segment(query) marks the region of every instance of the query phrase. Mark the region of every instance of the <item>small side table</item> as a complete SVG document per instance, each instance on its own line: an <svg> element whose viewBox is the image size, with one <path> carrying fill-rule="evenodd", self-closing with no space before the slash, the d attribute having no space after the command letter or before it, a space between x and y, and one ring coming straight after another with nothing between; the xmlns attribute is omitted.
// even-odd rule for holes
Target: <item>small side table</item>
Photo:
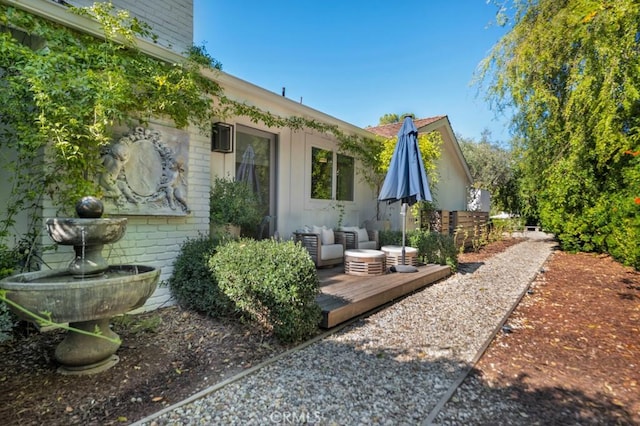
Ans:
<svg viewBox="0 0 640 426"><path fill-rule="evenodd" d="M387 267L389 267L402 264L402 246L390 245L382 246L381 249L385 254L386 258L386 263ZM417 266L418 261L417 256L417 249L412 247L405 247L405 258L404 265Z"/></svg>
<svg viewBox="0 0 640 426"><path fill-rule="evenodd" d="M351 275L365 276L374 275L383 275L385 272L385 253L379 250L361 249L350 249L345 251L344 265L346 274Z"/></svg>

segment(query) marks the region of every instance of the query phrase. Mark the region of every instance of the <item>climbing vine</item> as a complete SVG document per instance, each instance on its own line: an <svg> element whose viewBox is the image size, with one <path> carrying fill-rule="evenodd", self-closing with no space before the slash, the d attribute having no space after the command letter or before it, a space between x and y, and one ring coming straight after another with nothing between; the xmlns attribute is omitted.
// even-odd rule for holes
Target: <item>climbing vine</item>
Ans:
<svg viewBox="0 0 640 426"><path fill-rule="evenodd" d="M338 139L342 150L358 158L362 164L361 177L370 187L375 194L379 193L385 178L398 139L397 137L387 138L379 137L372 139L355 137L338 133ZM418 143L432 191L439 179L437 171L437 161L441 156L442 136L438 131L418 135ZM376 218L379 219L379 208L376 212Z"/></svg>
<svg viewBox="0 0 640 426"><path fill-rule="evenodd" d="M90 193L100 196L102 191L95 178L101 171L100 152L111 140L114 126L143 124L154 117L172 120L177 129L193 125L207 133L214 117L245 116L255 123L295 130L309 129L333 135L338 141L339 149L359 159L362 164L361 177L376 190L381 185L395 141L347 134L337 126L298 116L284 117L226 97L218 84L203 74L202 69L220 70L222 65L199 46L193 46L185 53L183 62L171 63L148 56L136 44L139 39L157 39L151 27L123 10L117 10L109 3L96 3L86 8L69 7L72 12L95 20L103 31L100 38L83 33L7 5L0 5L0 144L4 151L16 153L14 157L1 159L2 167L9 172L11 189L4 214L0 221L0 243L6 240L19 212L32 212L27 245L32 245L37 239L38 210L47 196L60 211L73 204L80 196ZM427 167L434 162L425 160Z"/></svg>
<svg viewBox="0 0 640 426"><path fill-rule="evenodd" d="M102 147L110 142L112 128L119 124L143 123L152 117L165 117L172 120L179 129L193 124L206 129L216 111L212 99L223 92L218 84L202 75L201 68L220 69L220 64L207 55L202 48L194 47L187 52L182 63L167 63L142 54L134 42L139 38L153 38L150 27L123 11L115 11L110 3L97 3L87 8L70 8L73 12L90 17L99 22L104 32L102 40L5 5L0 5L0 140L4 151L14 153L15 157L6 159L2 165L11 175L11 197L7 204L7 212L0 224L0 237L6 237L17 213L26 209L34 212L47 195L57 207L72 206L80 196L88 193L100 195L100 189L94 178L101 168L100 153Z"/></svg>

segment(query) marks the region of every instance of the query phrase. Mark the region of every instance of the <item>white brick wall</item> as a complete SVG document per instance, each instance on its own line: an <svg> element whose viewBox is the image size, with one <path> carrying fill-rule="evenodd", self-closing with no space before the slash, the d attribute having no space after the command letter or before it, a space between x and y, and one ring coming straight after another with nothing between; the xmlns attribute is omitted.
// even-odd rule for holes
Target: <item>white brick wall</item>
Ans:
<svg viewBox="0 0 640 426"><path fill-rule="evenodd" d="M161 268L160 282L156 291L141 310L150 310L171 302L169 289L161 284L172 275L174 261L178 256L182 243L188 238L194 238L201 234L209 234L209 204L210 172L209 167L210 145L209 138L202 135L195 128L190 130L188 176L188 203L192 212L187 216L172 217L166 216L128 216L127 231L120 241L103 249L103 255L110 264L138 264ZM60 247L54 252L48 252L43 256L47 266L42 269L55 268L65 268L74 257L73 247ZM59 216L49 202L44 209L44 219ZM46 245L53 243L43 228L42 242ZM105 216L110 213L105 210Z"/></svg>
<svg viewBox="0 0 640 426"><path fill-rule="evenodd" d="M184 53L193 42L193 0L111 0L115 8L128 10L134 16L150 25L158 38L158 44L179 53ZM78 7L91 6L95 0L67 0L71 4Z"/></svg>

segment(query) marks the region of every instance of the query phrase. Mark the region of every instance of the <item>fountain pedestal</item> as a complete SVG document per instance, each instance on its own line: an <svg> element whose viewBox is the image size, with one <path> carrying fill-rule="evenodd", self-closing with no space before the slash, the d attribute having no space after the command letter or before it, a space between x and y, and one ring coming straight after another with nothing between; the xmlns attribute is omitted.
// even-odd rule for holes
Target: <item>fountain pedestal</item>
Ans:
<svg viewBox="0 0 640 426"><path fill-rule="evenodd" d="M91 335L79 333L75 331L69 331L62 342L57 345L55 352L55 358L62 366L57 370L63 374L75 374L79 375L103 371L115 365L119 359L115 353L120 346L119 336L110 329L110 318L102 318L100 319L70 323L70 327L90 333L98 333L113 340L108 340Z"/></svg>

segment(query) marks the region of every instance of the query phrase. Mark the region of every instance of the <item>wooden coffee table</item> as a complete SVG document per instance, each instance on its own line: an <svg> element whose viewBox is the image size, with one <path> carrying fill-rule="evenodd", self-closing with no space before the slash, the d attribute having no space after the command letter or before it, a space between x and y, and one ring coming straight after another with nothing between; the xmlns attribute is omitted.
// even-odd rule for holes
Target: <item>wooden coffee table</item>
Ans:
<svg viewBox="0 0 640 426"><path fill-rule="evenodd" d="M345 264L345 273L349 275L367 276L372 275L382 275L386 272L385 261L385 253L379 250L361 249L350 249L345 251L344 266Z"/></svg>
<svg viewBox="0 0 640 426"><path fill-rule="evenodd" d="M381 251L385 253L386 259L386 265L389 267L402 264L402 246L393 245L381 246ZM405 246L405 258L404 265L417 266L417 249L412 247Z"/></svg>

